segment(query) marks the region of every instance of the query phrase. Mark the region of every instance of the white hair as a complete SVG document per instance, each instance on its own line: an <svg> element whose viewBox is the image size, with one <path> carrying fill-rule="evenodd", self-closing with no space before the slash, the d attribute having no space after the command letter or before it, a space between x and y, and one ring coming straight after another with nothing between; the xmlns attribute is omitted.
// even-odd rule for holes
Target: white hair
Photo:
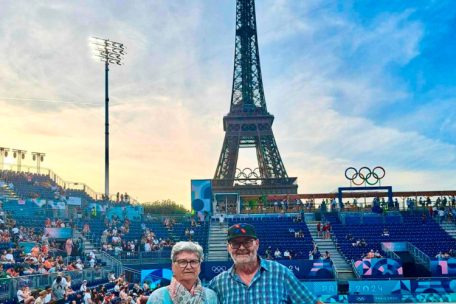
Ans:
<svg viewBox="0 0 456 304"><path fill-rule="evenodd" d="M177 255L182 252L192 252L198 255L200 261L203 261L204 257L203 248L198 244L193 242L187 241L180 241L182 242L177 242L173 247L171 253L171 259L174 263Z"/></svg>

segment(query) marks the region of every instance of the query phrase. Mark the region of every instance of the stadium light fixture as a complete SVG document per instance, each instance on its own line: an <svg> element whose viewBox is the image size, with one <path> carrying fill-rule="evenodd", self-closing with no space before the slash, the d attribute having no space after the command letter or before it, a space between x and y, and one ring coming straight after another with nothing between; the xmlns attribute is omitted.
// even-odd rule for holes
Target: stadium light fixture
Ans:
<svg viewBox="0 0 456 304"><path fill-rule="evenodd" d="M37 166L37 173L39 174L40 172L41 164L44 160L45 153L37 152L32 152L32 157L35 162L36 160Z"/></svg>
<svg viewBox="0 0 456 304"><path fill-rule="evenodd" d="M4 162L4 158L8 156L8 153L10 149L9 148L1 147L0 148L0 170L3 170Z"/></svg>
<svg viewBox="0 0 456 304"><path fill-rule="evenodd" d="M118 65L122 65L123 58L126 53L126 48L122 43L111 41L108 39L104 39L95 37L91 37L89 41L92 47L94 57L105 63L105 194L104 192L106 198L109 198L109 96L108 83L109 65L112 64Z"/></svg>
<svg viewBox="0 0 456 304"><path fill-rule="evenodd" d="M21 172L21 163L24 158L25 160L25 156L27 152L26 150L14 149L12 149L13 153L13 157L17 159L17 171L20 172Z"/></svg>

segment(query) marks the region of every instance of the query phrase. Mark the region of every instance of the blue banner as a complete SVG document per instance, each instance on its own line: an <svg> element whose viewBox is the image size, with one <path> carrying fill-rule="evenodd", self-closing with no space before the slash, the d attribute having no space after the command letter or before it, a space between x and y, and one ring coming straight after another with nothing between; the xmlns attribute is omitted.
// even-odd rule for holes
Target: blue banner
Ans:
<svg viewBox="0 0 456 304"><path fill-rule="evenodd" d="M210 215L212 214L212 184L211 180L191 180L191 204L193 212L202 213L206 213Z"/></svg>

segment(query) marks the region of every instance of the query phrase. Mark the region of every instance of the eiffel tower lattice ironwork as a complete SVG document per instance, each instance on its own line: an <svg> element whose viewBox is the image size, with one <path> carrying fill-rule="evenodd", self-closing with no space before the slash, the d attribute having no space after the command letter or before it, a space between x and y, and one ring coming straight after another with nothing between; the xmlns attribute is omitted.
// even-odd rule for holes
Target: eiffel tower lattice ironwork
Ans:
<svg viewBox="0 0 456 304"><path fill-rule="evenodd" d="M214 191L228 191L236 189L242 194L274 194L297 193L296 178L288 177L285 167L283 163L273 134L272 127L274 116L267 111L261 72L259 53L254 0L237 0L236 7L236 27L233 81L230 111L223 119L225 136L221 153L213 181ZM259 167L253 170L248 168L243 170L236 168L240 148L255 148Z"/></svg>

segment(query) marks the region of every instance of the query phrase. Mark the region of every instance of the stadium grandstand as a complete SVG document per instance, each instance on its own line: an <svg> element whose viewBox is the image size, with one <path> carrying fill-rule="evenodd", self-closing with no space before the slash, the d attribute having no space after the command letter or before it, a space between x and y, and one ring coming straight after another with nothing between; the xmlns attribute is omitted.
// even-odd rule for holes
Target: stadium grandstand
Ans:
<svg viewBox="0 0 456 304"><path fill-rule="evenodd" d="M241 196L235 201L236 207L228 209L228 200L212 200L212 212L190 212L186 215L161 215L147 214L139 203L130 201L128 194L115 196L111 199L98 195L83 183L66 183L50 170L44 170L41 174L21 171L2 170L0 176L0 199L1 203L0 224L0 303L17 303L22 299L31 303L40 296L50 298L58 276L66 282L65 303L83 303L86 288L98 303L131 303L144 301L155 288L169 284L171 278L169 257L171 248L177 241L191 240L200 244L206 253L200 277L205 284L220 272L229 268L232 264L226 250L226 231L230 225L240 222L250 223L256 227L260 243L259 255L266 259L276 260L292 269L297 277L317 296L325 303L380 302L451 302L455 300L452 282L456 279L456 201L454 195L418 196L407 196L392 194L392 199L386 198L387 194L363 192L364 198L357 194L344 193L344 202L339 201L336 193L308 195L264 196L259 197Z"/></svg>

